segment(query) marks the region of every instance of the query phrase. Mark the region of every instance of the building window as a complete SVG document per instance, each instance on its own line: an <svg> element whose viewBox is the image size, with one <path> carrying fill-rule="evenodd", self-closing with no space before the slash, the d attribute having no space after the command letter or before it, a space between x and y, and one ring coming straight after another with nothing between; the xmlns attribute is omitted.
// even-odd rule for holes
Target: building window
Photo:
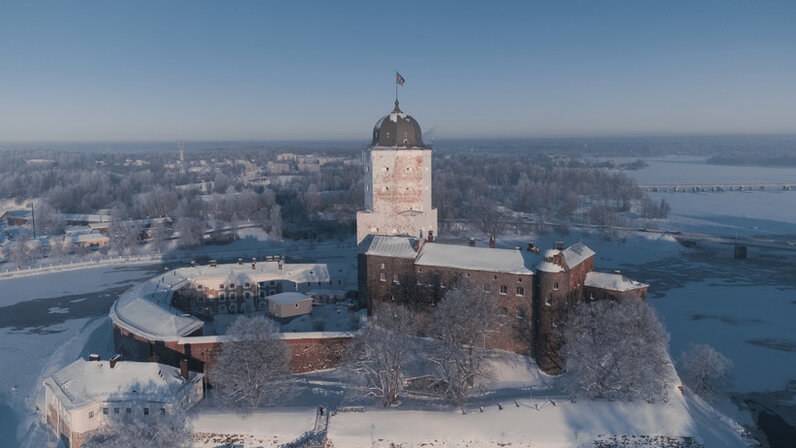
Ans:
<svg viewBox="0 0 796 448"><path fill-rule="evenodd" d="M484 283L483 286L483 291L487 293L491 292L491 284L487 283Z"/></svg>
<svg viewBox="0 0 796 448"><path fill-rule="evenodd" d="M108 415L109 413L109 408L105 407L103 408L102 409L103 415Z"/></svg>
<svg viewBox="0 0 796 448"><path fill-rule="evenodd" d="M200 284L198 285L197 285L196 289L201 291L203 288L204 287Z"/></svg>
<svg viewBox="0 0 796 448"><path fill-rule="evenodd" d="M95 414L94 411L89 411L89 419L93 419Z"/></svg>
<svg viewBox="0 0 796 448"><path fill-rule="evenodd" d="M470 277L470 273L468 273L470 272L466 273L466 277L470 278L468 277Z"/></svg>
<svg viewBox="0 0 796 448"><path fill-rule="evenodd" d="M275 285L275 281L270 281L269 284L269 286L273 286Z"/></svg>
<svg viewBox="0 0 796 448"><path fill-rule="evenodd" d="M250 284L251 283L247 282L244 284L244 288L248 288L246 289L250 288Z"/></svg>
<svg viewBox="0 0 796 448"><path fill-rule="evenodd" d="M385 264L383 263L380 264L380 269L383 269L381 270L385 269Z"/></svg>
<svg viewBox="0 0 796 448"><path fill-rule="evenodd" d="M519 296L523 296L524 294L524 289L522 286L518 286L516 289L516 295Z"/></svg>
<svg viewBox="0 0 796 448"><path fill-rule="evenodd" d="M393 279L393 283L396 284L400 284L400 279L398 274L395 274Z"/></svg>
<svg viewBox="0 0 796 448"><path fill-rule="evenodd" d="M230 283L229 285L229 289L233 289L235 288L235 284L234 283Z"/></svg>
<svg viewBox="0 0 796 448"><path fill-rule="evenodd" d="M219 287L220 290L222 290L226 287L225 286L224 284L220 284Z"/></svg>
<svg viewBox="0 0 796 448"><path fill-rule="evenodd" d="M554 286L553 288L554 290L558 290L559 288L559 284L556 280L556 282L554 282Z"/></svg>
<svg viewBox="0 0 796 448"><path fill-rule="evenodd" d="M149 415L149 409L150 408L146 407L143 409L144 415Z"/></svg>
<svg viewBox="0 0 796 448"><path fill-rule="evenodd" d="M244 299L250 299L251 297L251 293L247 291L245 292L244 293Z"/></svg>
<svg viewBox="0 0 796 448"><path fill-rule="evenodd" d="M218 296L219 300L220 301L224 301L226 300L226 296L224 292L220 292Z"/></svg>
<svg viewBox="0 0 796 448"><path fill-rule="evenodd" d="M259 292L259 296L260 298L264 298L265 296L265 292L264 290L260 290Z"/></svg>
<svg viewBox="0 0 796 448"><path fill-rule="evenodd" d="M120 412L120 408L114 408L114 414L119 414Z"/></svg>
<svg viewBox="0 0 796 448"><path fill-rule="evenodd" d="M497 280L498 279L497 275L493 275L493 280Z"/></svg>
<svg viewBox="0 0 796 448"><path fill-rule="evenodd" d="M552 296L548 296L548 297L545 302L546 307L547 306L551 306L552 304Z"/></svg>
<svg viewBox="0 0 796 448"><path fill-rule="evenodd" d="M237 296L235 292L231 292L229 295L229 299L232 300L236 300L237 298Z"/></svg>
<svg viewBox="0 0 796 448"><path fill-rule="evenodd" d="M161 415L164 416L166 415L166 410L165 408L161 408L160 411L161 411Z"/></svg>
<svg viewBox="0 0 796 448"><path fill-rule="evenodd" d="M132 409L128 407L127 409L126 407L126 414L130 415L132 413Z"/></svg>
<svg viewBox="0 0 796 448"><path fill-rule="evenodd" d="M295 303L295 308L299 308L299 304L297 303Z"/></svg>
<svg viewBox="0 0 796 448"><path fill-rule="evenodd" d="M381 272L380 275L380 281L382 282L386 282L386 274L383 272Z"/></svg>
<svg viewBox="0 0 796 448"><path fill-rule="evenodd" d="M520 277L517 279L518 283L521 283L522 282L522 278Z"/></svg>
<svg viewBox="0 0 796 448"><path fill-rule="evenodd" d="M507 291L508 289L506 285L501 285L500 288L500 294L505 295L507 294Z"/></svg>
<svg viewBox="0 0 796 448"><path fill-rule="evenodd" d="M498 310L498 314L502 316L504 316L508 314L508 311L506 307L500 307Z"/></svg>
<svg viewBox="0 0 796 448"><path fill-rule="evenodd" d="M527 317L526 312L524 308L518 308L515 313L515 317L518 319L523 319Z"/></svg>
<svg viewBox="0 0 796 448"><path fill-rule="evenodd" d="M218 309L219 311L219 313L226 313L227 311L226 305L220 305Z"/></svg>

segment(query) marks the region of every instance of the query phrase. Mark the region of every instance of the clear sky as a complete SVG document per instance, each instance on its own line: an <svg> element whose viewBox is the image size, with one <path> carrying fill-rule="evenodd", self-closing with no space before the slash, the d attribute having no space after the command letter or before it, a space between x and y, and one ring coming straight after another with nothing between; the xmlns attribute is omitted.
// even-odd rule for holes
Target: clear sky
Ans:
<svg viewBox="0 0 796 448"><path fill-rule="evenodd" d="M0 141L99 141L368 139L374 122L393 107L395 68L407 79L399 91L402 109L419 120L425 132L437 138L702 134L723 133L796 133L796 1L555 1L541 2L283 1L59 1L53 2L0 0Z"/></svg>

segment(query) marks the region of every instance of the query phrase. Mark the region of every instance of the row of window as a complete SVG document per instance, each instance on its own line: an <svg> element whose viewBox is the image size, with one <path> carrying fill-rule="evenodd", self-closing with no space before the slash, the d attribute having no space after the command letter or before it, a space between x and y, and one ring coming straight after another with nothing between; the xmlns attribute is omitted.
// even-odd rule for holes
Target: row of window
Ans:
<svg viewBox="0 0 796 448"><path fill-rule="evenodd" d="M103 415L110 415L110 408L106 407L103 407L102 410ZM150 415L150 408L146 406L143 410L143 415ZM120 414L120 407L113 407L113 414ZM132 415L132 408L128 407L124 409L127 415ZM88 415L89 419L93 419L95 416L95 412L90 410ZM166 408L160 408L160 415L166 415Z"/></svg>
<svg viewBox="0 0 796 448"><path fill-rule="evenodd" d="M230 289L234 290L236 287L235 283L231 283L227 284L219 284L219 290ZM252 284L245 282L243 288L246 289L250 289ZM325 282L318 281L316 286L322 286L326 284ZM267 286L275 286L276 282L271 280ZM199 284L196 287L197 290L203 290L203 285ZM260 282L259 285L260 288L264 288L266 282ZM342 285L342 280L338 279L336 282L337 285ZM334 282L331 278L328 282L328 285L333 285ZM312 286L312 282L306 282L306 286Z"/></svg>
<svg viewBox="0 0 796 448"><path fill-rule="evenodd" d="M515 290L516 296L524 296L525 291L523 286L517 286ZM504 295L508 294L508 285L500 285L499 290L499 294ZM490 293L491 291L491 283L484 283L482 288L483 292ZM393 284L400 284L400 276L396 273L393 277ZM385 272L380 272L380 281L385 282L387 281L387 277ZM469 281L465 281L465 288L471 288ZM422 286L422 281L418 278L417 284ZM443 288L445 288L444 284L439 285Z"/></svg>

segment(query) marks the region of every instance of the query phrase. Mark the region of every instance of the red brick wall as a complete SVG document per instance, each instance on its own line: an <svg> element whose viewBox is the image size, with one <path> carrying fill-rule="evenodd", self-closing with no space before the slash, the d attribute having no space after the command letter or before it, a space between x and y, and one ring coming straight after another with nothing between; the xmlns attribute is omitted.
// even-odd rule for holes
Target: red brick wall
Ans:
<svg viewBox="0 0 796 448"><path fill-rule="evenodd" d="M122 330L114 325L114 337L134 340L136 344L149 346L154 353L154 358L159 362L178 367L181 359L188 358L190 370L199 371L206 371L212 364L216 354L223 343L213 342L189 343L191 338L185 338L186 344L181 344L175 341L149 341ZM292 357L290 363L291 368L294 373L300 373L337 367L342 359L346 343L352 338L348 337L333 337L329 338L315 338L285 339L292 350ZM116 343L117 350L127 359L139 361L149 361L148 350L131 350L125 353L124 348L129 347L129 343L122 345L117 338Z"/></svg>

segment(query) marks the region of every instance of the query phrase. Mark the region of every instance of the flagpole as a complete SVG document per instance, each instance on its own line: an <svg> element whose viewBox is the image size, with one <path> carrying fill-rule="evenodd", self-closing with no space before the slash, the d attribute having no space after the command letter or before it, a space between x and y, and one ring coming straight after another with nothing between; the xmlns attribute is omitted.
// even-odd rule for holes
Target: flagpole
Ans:
<svg viewBox="0 0 796 448"><path fill-rule="evenodd" d="M397 78L398 72L396 67L395 87L395 98L396 104L398 101L398 96L397 91L398 93L398 76Z"/></svg>

